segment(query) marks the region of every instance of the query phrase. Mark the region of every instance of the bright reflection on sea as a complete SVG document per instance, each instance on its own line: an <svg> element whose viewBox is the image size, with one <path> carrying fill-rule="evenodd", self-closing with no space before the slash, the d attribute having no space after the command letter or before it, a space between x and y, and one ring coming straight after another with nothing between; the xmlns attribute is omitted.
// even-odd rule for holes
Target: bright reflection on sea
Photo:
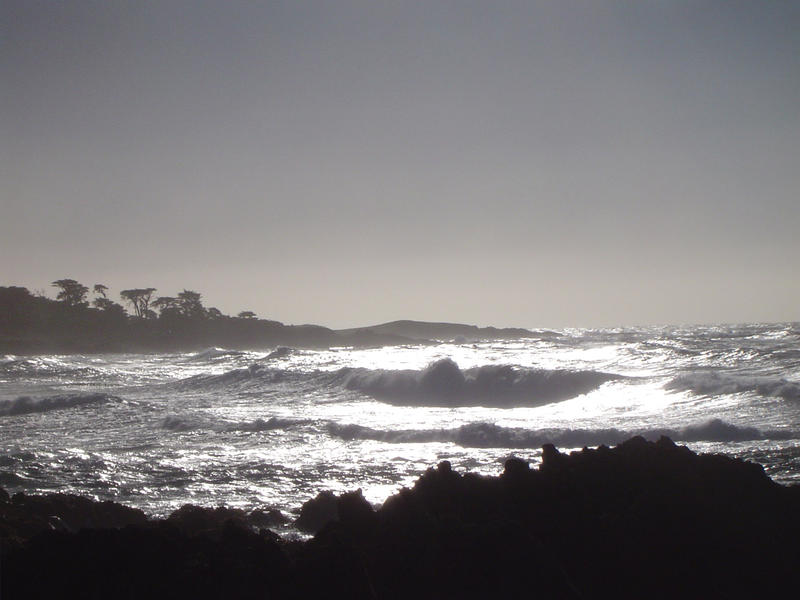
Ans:
<svg viewBox="0 0 800 600"><path fill-rule="evenodd" d="M788 324L698 328L645 328L543 332L537 339L356 349L233 351L217 348L177 354L13 357L0 361L0 401L9 413L0 415L0 485L12 491L68 491L138 506L155 515L164 515L187 502L211 506L221 504L243 508L274 507L290 513L324 488L338 492L360 488L369 501L378 503L443 459L457 470L497 475L510 455L538 462L541 444L552 441L564 450L620 441L638 433L653 438L665 432L699 451L720 452L761 462L778 481L800 481L800 330ZM565 399L504 394L527 381L545 381L554 373L610 375ZM480 397L481 388L438 397L443 380L428 388L419 383L434 363L451 359L469 386L483 376L498 384ZM522 380L492 380L507 371L487 369L508 365ZM17 398L31 395L28 405Z"/></svg>

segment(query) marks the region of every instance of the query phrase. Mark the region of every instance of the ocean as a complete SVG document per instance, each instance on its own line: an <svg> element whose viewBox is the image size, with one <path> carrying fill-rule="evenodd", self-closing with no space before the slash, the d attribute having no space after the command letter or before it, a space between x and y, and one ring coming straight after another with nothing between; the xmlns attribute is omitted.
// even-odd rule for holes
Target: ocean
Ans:
<svg viewBox="0 0 800 600"><path fill-rule="evenodd" d="M0 485L12 493L69 492L137 507L154 516L164 516L184 504L277 509L290 514L322 490L344 491L358 489L376 505L444 459L456 470L497 475L510 455L538 463L542 444L553 443L563 451L620 442L637 434L653 440L664 434L698 452L715 452L759 462L774 480L787 484L800 482L800 323L710 326L537 330L532 338L510 341L443 343L363 349L345 348L313 350L282 347L255 352L210 348L194 353L8 356L0 360Z"/></svg>

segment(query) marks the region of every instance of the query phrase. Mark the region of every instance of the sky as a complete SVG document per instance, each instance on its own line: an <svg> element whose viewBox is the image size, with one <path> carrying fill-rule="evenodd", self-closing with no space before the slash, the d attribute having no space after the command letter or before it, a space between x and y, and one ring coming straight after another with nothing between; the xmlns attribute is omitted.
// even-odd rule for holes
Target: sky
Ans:
<svg viewBox="0 0 800 600"><path fill-rule="evenodd" d="M386 2L378 0L319 2L153 2L4 0L0 5L0 285L19 285L56 295L49 282L64 278L120 289L155 286L157 295L174 295L185 288L200 291L205 303L232 315L245 309L282 322L351 327L404 318L503 326L576 327L800 320L800 3L785 1Z"/></svg>

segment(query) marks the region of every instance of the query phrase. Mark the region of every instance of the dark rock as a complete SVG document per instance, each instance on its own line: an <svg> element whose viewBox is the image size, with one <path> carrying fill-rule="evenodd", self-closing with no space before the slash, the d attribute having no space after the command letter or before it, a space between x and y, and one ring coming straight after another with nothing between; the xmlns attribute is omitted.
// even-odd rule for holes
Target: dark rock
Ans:
<svg viewBox="0 0 800 600"><path fill-rule="evenodd" d="M68 496L35 500L20 494L0 506L0 533L18 535L16 543L4 544L2 597L150 597L191 598L233 597L466 598L513 597L576 598L779 597L785 582L794 580L800 555L800 487L783 487L772 482L759 465L718 455L700 456L664 437L655 444L638 437L612 448L586 449L566 455L551 446L544 447L542 467L533 469L521 459L509 459L500 478L456 473L446 461L426 471L410 489L402 489L375 512L359 491L339 495L324 491L304 505L296 526L318 533L308 542L283 542L273 535L252 531L260 515L229 509L180 508L165 521L111 529L75 530L75 523L119 523L124 514L84 499L88 506ZM54 531L47 519L56 516L65 530ZM115 514L104 522L97 514ZM38 575L46 564L48 577Z"/></svg>
<svg viewBox="0 0 800 600"><path fill-rule="evenodd" d="M347 492L337 497L330 491L323 491L314 498L304 503L295 525L299 530L314 533L319 532L329 524L341 522L353 531L362 534L366 533L375 518L374 510L363 496L362 489L351 492Z"/></svg>
<svg viewBox="0 0 800 600"><path fill-rule="evenodd" d="M79 496L68 494L27 495L23 493L16 493L9 501L0 503L0 536L12 540L26 540L39 533L56 529L74 531L86 528L118 528L130 525L143 525L147 523L147 517L142 511L108 501L98 502Z"/></svg>
<svg viewBox="0 0 800 600"><path fill-rule="evenodd" d="M279 510L275 509L261 510L263 509L257 509L250 512L247 517L249 523L258 528L270 528L283 526L290 522L290 519Z"/></svg>
<svg viewBox="0 0 800 600"><path fill-rule="evenodd" d="M542 446L542 469L557 468L563 464L563 455L557 450L553 444L546 444Z"/></svg>
<svg viewBox="0 0 800 600"><path fill-rule="evenodd" d="M176 527L184 533L191 535L206 534L219 531L231 526L245 529L249 528L248 516L243 510L224 507L208 508L187 504L175 511L166 519L167 523Z"/></svg>
<svg viewBox="0 0 800 600"><path fill-rule="evenodd" d="M6 557L3 563L2 598L19 598L248 598L297 597L289 561L275 541L235 527L224 529L217 540L201 535L191 536L168 524L118 529L86 529L77 533L49 532L34 537L25 546Z"/></svg>
<svg viewBox="0 0 800 600"><path fill-rule="evenodd" d="M530 466L528 462L518 458L512 457L505 461L504 468L503 477L516 479L517 478L527 476L530 472Z"/></svg>
<svg viewBox="0 0 800 600"><path fill-rule="evenodd" d="M329 522L338 520L338 514L337 501L336 497L332 491L326 490L321 492L314 498L307 501L302 505L300 515L295 521L295 525L299 530L307 532L315 533L322 529Z"/></svg>
<svg viewBox="0 0 800 600"><path fill-rule="evenodd" d="M371 522L374 516L374 511L372 507L369 503L363 496L362 490L359 489L353 492L348 492L341 495L337 500L337 509L338 519L346 524L352 524L357 527L366 522Z"/></svg>

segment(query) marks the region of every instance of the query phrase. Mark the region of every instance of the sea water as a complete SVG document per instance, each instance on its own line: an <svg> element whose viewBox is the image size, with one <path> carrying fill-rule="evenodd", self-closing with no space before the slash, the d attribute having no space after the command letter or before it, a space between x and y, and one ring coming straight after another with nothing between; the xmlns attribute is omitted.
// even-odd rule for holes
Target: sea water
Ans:
<svg viewBox="0 0 800 600"><path fill-rule="evenodd" d="M510 455L538 462L542 444L551 442L564 451L619 442L637 434L653 440L664 434L698 452L717 452L760 462L772 478L782 483L800 482L800 323L682 327L540 330L527 340L428 344L364 349L336 348L321 350L279 348L239 352L215 347L194 353L10 356L0 359L0 485L13 493L69 492L137 507L161 517L186 503L244 508L277 508L289 514L320 491L361 489L368 500L378 503L440 461L448 459L456 470L496 474Z"/></svg>

